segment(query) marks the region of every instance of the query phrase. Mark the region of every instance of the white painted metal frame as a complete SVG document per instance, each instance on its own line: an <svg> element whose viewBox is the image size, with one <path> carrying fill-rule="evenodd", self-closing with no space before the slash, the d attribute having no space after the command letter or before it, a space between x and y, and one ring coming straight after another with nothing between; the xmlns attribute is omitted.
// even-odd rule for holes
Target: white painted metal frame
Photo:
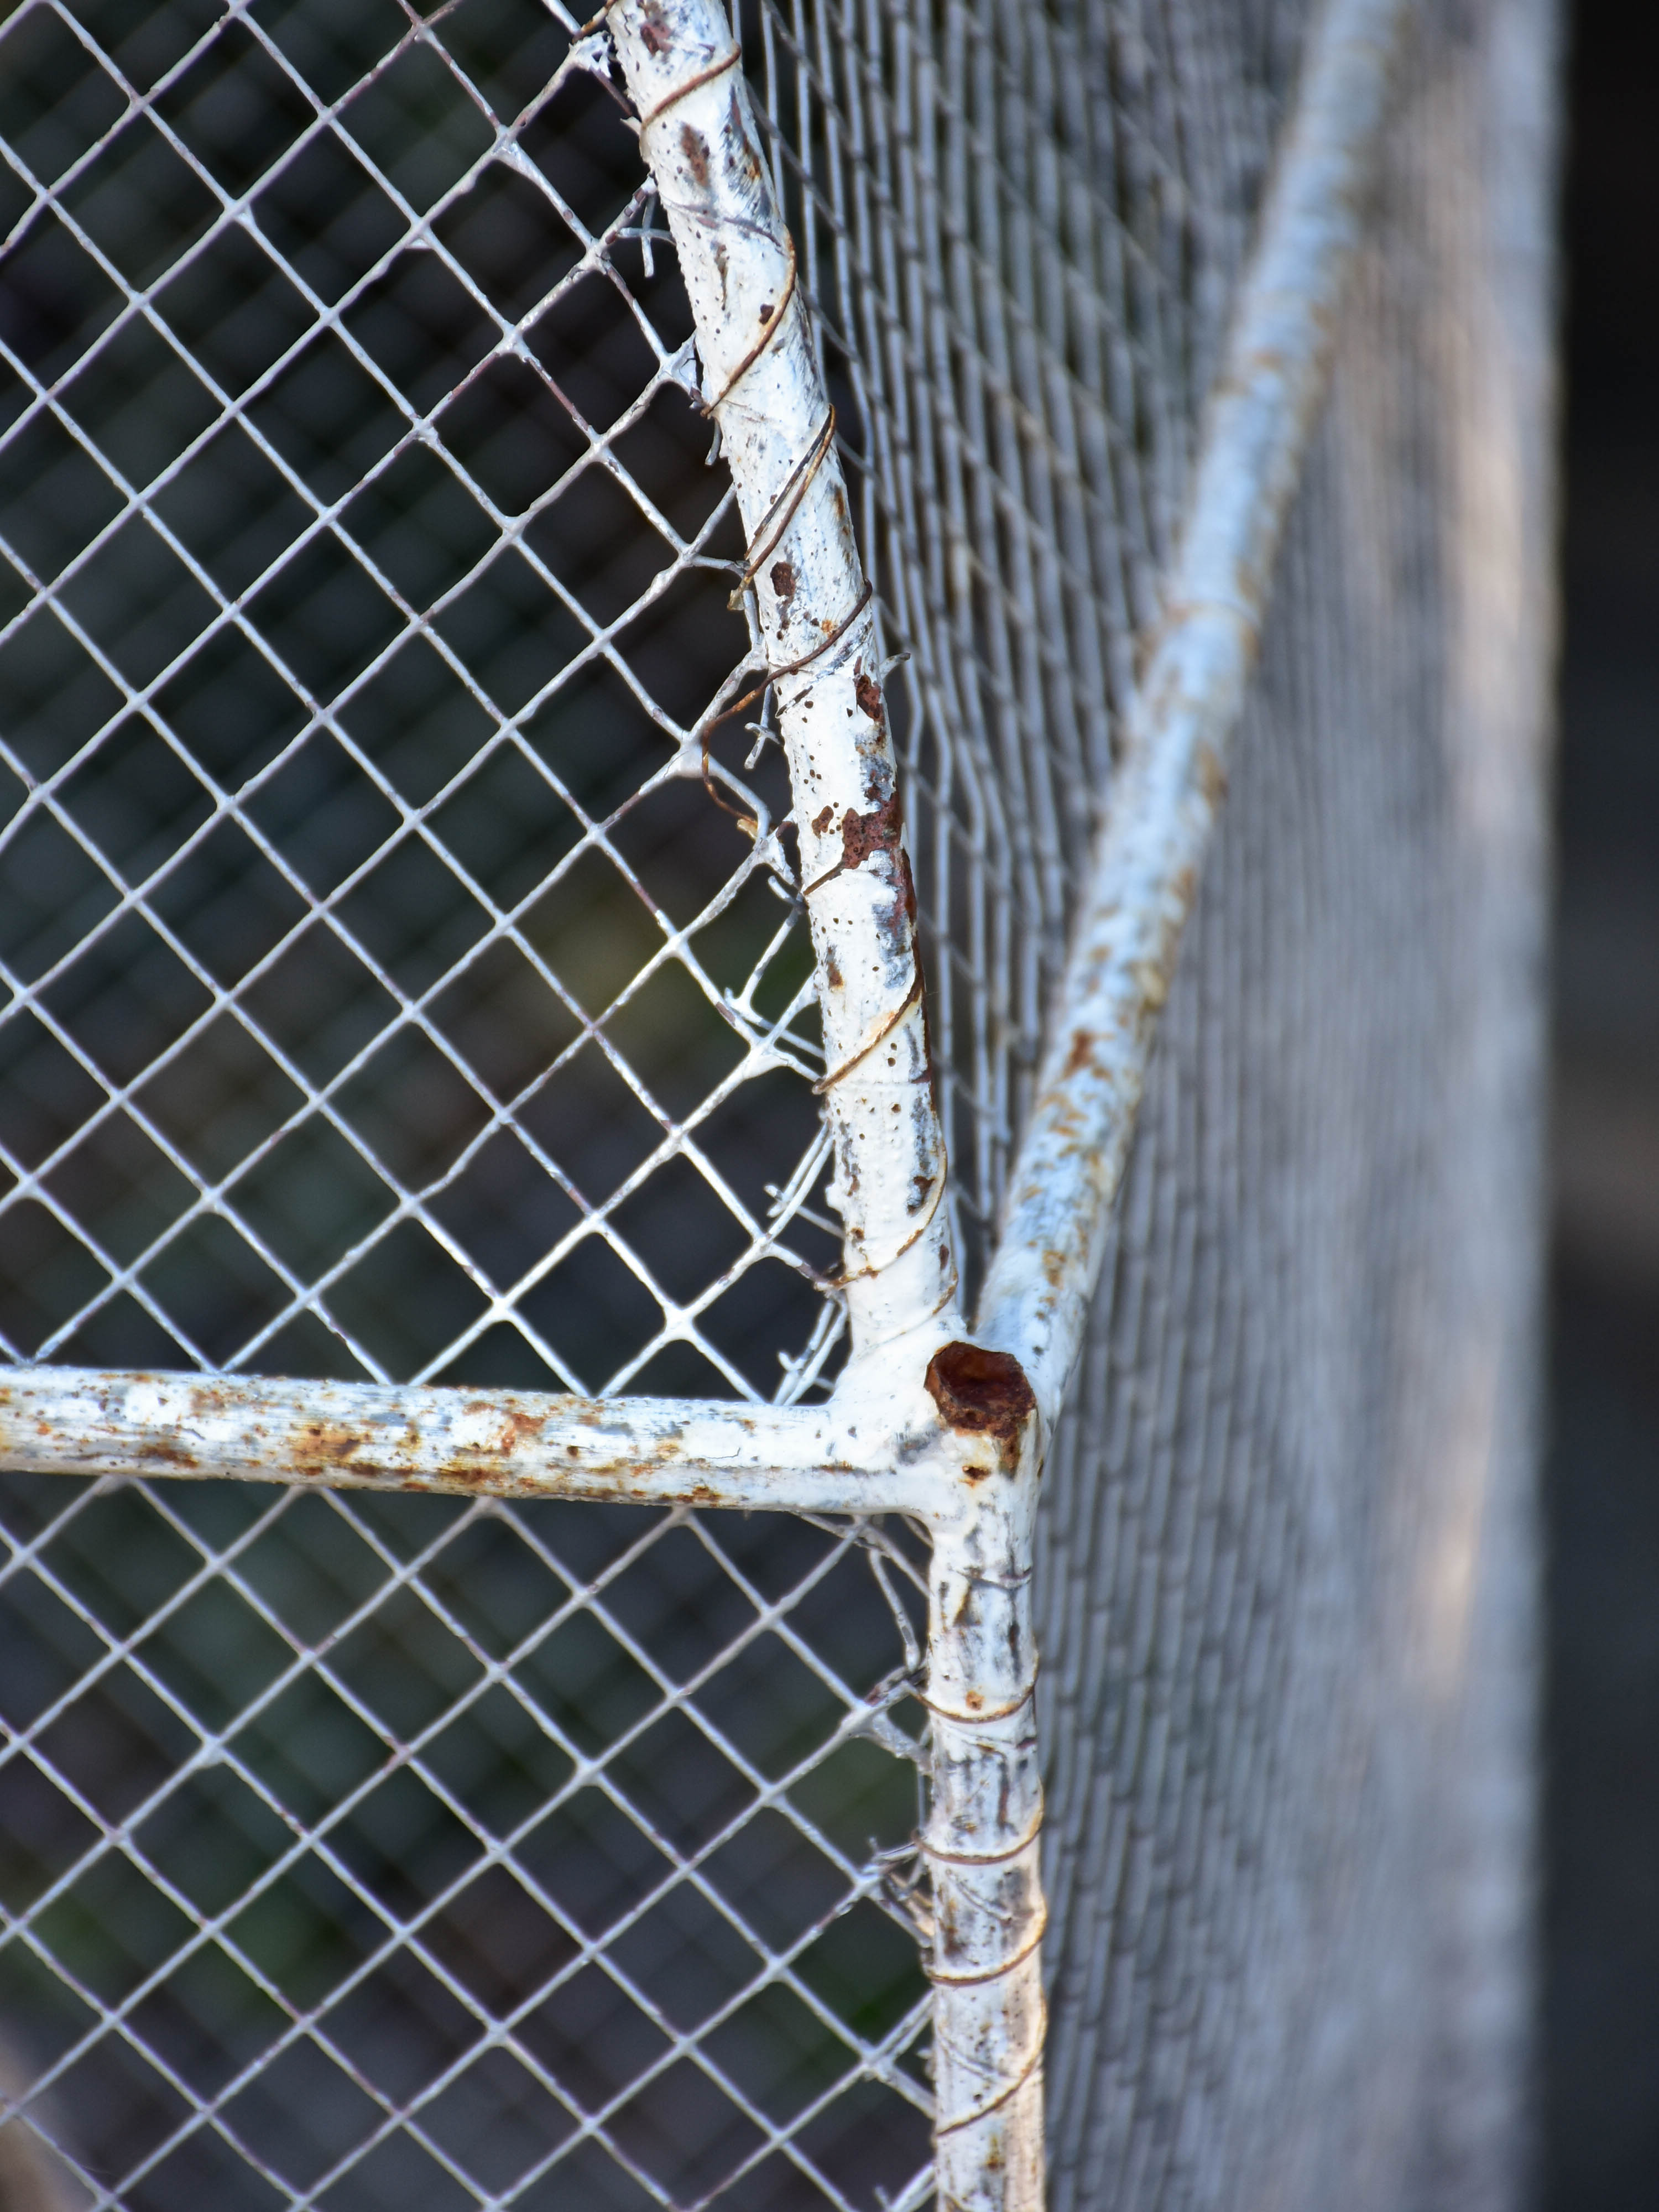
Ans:
<svg viewBox="0 0 1659 2212"><path fill-rule="evenodd" d="M1042 2199L1040 1821L1030 1585L1032 1528L1043 1453L1078 1350L1149 1059L1260 635L1282 525L1305 448L1385 106L1390 58L1411 0L1331 0L1316 37L1210 416L1161 629L1140 685L974 1339L958 1315L914 915L874 624L789 239L774 200L737 49L718 0L614 0L587 34L590 66L620 64L696 314L704 399L728 458L750 550L745 575L788 756L822 1008L853 1357L827 1404L791 1407L14 1368L0 1382L0 1461L42 1473L245 1477L281 1482L917 1516L933 1537L927 1668L932 1806L922 1845L930 1874L939 2203L951 2212L1036 2212Z"/></svg>

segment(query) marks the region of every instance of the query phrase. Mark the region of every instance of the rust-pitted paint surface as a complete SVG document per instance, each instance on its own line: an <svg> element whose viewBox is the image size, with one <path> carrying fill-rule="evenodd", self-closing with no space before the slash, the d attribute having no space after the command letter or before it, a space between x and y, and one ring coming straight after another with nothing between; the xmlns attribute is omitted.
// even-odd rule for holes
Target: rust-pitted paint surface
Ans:
<svg viewBox="0 0 1659 2212"><path fill-rule="evenodd" d="M588 1401L564 1395L472 1391L441 1387L298 1382L160 1373L113 1375L50 1366L8 1370L0 1383L0 1464L41 1472L90 1475L149 1473L526 1497L555 1497L763 1509L783 1504L831 1511L927 1511L938 1486L910 1440L874 1401L803 1407L744 1407L670 1400Z"/></svg>
<svg viewBox="0 0 1659 2212"><path fill-rule="evenodd" d="M1020 1364L1012 1355L961 1340L944 1345L933 1356L926 1372L925 1385L946 1425L964 1433L989 1436L1012 1449L1036 1407L1035 1395Z"/></svg>

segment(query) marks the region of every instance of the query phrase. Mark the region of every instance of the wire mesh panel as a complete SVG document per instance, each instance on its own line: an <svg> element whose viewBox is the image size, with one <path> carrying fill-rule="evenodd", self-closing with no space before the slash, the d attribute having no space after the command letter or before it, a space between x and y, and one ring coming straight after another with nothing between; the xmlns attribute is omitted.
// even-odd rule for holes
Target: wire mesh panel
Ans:
<svg viewBox="0 0 1659 2212"><path fill-rule="evenodd" d="M867 2205L899 2197L927 2159L927 2090L915 2047L926 2016L913 1940L884 1906L872 1838L906 1838L916 1814L902 1705L907 1647L869 1570L878 1565L898 1602L915 1564L793 1519L664 1519L625 1508L475 1506L136 1486L70 1498L46 1480L7 1492L4 2022L33 2121L61 2147L81 2185L64 2203L186 2204Z"/></svg>
<svg viewBox="0 0 1659 2212"><path fill-rule="evenodd" d="M617 100L568 63L568 30L529 0L410 13L353 0L339 8L18 11L7 30L8 344L7 907L5 1340L17 1357L583 1388L790 1395L820 1375L837 1329L814 1285L830 1272L805 933L796 920L778 755L740 699L750 640L726 602L738 545L726 487L690 402L690 318ZM748 42L836 396L866 548L903 670L893 689L969 1255L994 1206L1125 690L1237 262L1293 68L1299 9L1283 6L1210 36L1220 135L1197 194L1175 103L1171 26L988 6L925 27L885 9L757 14Z"/></svg>
<svg viewBox="0 0 1659 2212"><path fill-rule="evenodd" d="M1296 75L1308 13L1304 0L1147 8L1103 0L921 9L845 1L755 9L745 48L829 369L865 550L893 649L908 656L888 678L928 966L929 1007L949 1138L959 1250L970 1308L1004 1190L1092 837L1109 790L1113 741L1174 537L1200 412Z"/></svg>
<svg viewBox="0 0 1659 2212"><path fill-rule="evenodd" d="M769 885L777 780L726 799L690 733L746 656L743 621L726 609L735 527L683 385L689 321L670 258L641 230L650 198L614 98L558 63L568 40L538 9L442 9L434 27L372 6L237 11L221 23L163 9L106 54L89 23L40 7L19 14L5 41L16 232L8 260L13 416L5 461L18 596L4 643L10 795L6 1050L18 1186L9 1199L7 1336L15 1352L105 1363L773 1394L779 1350L823 1357L812 1270L833 1249L803 1212L817 1164L801 935Z"/></svg>
<svg viewBox="0 0 1659 2212"><path fill-rule="evenodd" d="M689 310L622 101L572 56L574 19L520 0L100 8L33 0L0 36L5 405L0 1120L0 1328L8 1357L81 1364L788 1398L823 1387L840 1353L815 1012L772 706L752 690L730 488L696 412ZM700 2203L876 2206L927 2191L923 1985L899 1898L915 1808L915 1550L905 1534L552 1508L59 1489L15 1480L6 1493L7 2018L26 2110L97 2202ZM829 377L860 534L899 670L892 684L969 1270L981 1256L1144 620L1236 261L1295 59L1296 9L1224 27L1225 138L1206 232L1183 181L1173 26L1135 13L984 6L923 19L880 6L752 10L740 26Z"/></svg>

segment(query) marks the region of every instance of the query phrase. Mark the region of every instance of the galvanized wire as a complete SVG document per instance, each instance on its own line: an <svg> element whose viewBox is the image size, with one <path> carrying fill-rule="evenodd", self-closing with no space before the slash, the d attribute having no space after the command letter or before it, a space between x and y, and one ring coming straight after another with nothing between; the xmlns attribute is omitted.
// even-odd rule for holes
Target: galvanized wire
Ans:
<svg viewBox="0 0 1659 2212"><path fill-rule="evenodd" d="M18 686L50 685L48 715L8 740L17 804L6 833L25 899L9 945L10 1057L30 1090L92 1087L60 1127L14 1146L12 1209L33 1311L7 1316L14 1352L196 1365L507 1379L612 1390L633 1382L751 1395L752 1299L736 1324L713 1311L757 1264L813 1271L788 1237L811 1192L811 1107L733 1104L757 1078L814 1072L792 908L766 896L780 854L720 823L691 729L744 653L742 625L719 608L728 499L687 476L682 343L659 331L621 275L651 263L646 186L611 178L620 128L586 160L580 125L605 97L579 76L575 120L557 112L568 72L495 115L439 32L409 27L343 95L241 9L198 39L141 94L108 61L94 72L121 111L31 202L16 237L18 417L10 434L25 598L0 642ZM213 358L226 297L271 356L250 379ZM704 1261L692 1279L660 1283L646 1255L664 1213ZM27 322L35 264L72 325L63 367ZM249 104L276 142L247 179L232 132ZM37 9L11 34L84 50L88 33ZM149 408L161 467L125 459L127 411ZM295 329L244 305L237 278L281 290ZM580 198L580 210L526 151L538 127ZM153 1034L124 1054L136 975ZM239 1094L244 1129L228 1139L215 1089ZM801 1386L829 1340L806 1317ZM662 855L690 801L702 837ZM424 358L441 332L467 366ZM125 173L141 155L159 171L149 190ZM61 711L78 682L91 719Z"/></svg>

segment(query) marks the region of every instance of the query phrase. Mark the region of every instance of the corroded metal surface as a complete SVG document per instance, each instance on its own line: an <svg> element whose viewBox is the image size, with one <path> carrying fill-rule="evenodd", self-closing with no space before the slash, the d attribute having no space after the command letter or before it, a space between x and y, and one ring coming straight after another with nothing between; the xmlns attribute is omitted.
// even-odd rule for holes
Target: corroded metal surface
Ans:
<svg viewBox="0 0 1659 2212"><path fill-rule="evenodd" d="M679 1400L592 1400L529 1393L155 1374L96 1374L59 1366L0 1370L0 1464L46 1473L213 1477L523 1498L544 1497L815 1511L921 1511L932 1500L921 1461L932 1407L915 1388L909 1426L899 1394L794 1409Z"/></svg>
<svg viewBox="0 0 1659 2212"><path fill-rule="evenodd" d="M1032 1528L1037 1504L1039 1432L1028 1389L1018 1422L957 1426L957 1511L933 1522L926 1702L930 1714L931 1802L921 1840L931 1881L935 2123L940 2212L1037 2212L1044 2199L1042 2066L1044 2021L1041 1947L1046 1917L1040 1860L1042 1795L1035 1700L1037 1661L1031 1613ZM1002 1377L1004 1406L1019 1395Z"/></svg>

